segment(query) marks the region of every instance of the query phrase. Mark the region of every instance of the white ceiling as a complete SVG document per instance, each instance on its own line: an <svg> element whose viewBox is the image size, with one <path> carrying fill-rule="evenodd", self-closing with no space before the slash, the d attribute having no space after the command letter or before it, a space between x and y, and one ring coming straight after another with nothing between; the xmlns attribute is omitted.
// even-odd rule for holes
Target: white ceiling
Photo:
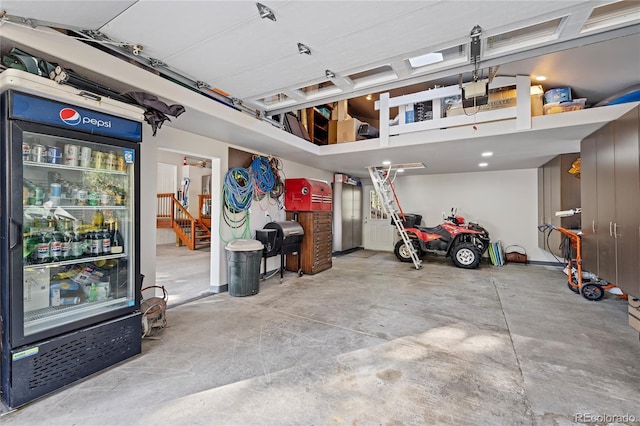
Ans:
<svg viewBox="0 0 640 426"><path fill-rule="evenodd" d="M467 60L413 70L406 58L461 45L468 47L471 29L476 25L482 26L483 55L479 66L484 70L498 65L498 75L548 75L545 88L571 86L576 97L587 97L589 105L640 82L640 11L637 1L624 2L637 9L589 28L584 27L594 9L613 2L609 1L443 1L261 1L275 13L276 21L260 18L254 1L43 1L3 0L1 7L10 16L17 16L83 30L97 30L114 41L144 48L137 58L144 62L151 58L164 62L167 69L226 92L250 108L268 112L279 112L414 84L456 84L460 73L467 80L473 67ZM429 173L477 170L476 149L490 149L504 154L503 163L494 162L496 169L537 167L555 154L576 149L586 130L599 128L600 124L569 127L564 130L540 130L523 135L477 135L457 141L435 140L427 144L410 142L411 146L378 152L370 141L358 142L366 153L344 152L342 147L323 147L319 150L293 149L275 138L268 152L316 167L362 175L364 161L375 161L383 155L398 156L391 161L405 162L419 154L425 157L425 162L439 165L429 169ZM513 42L501 50L489 51L487 40L508 32L559 18L560 25L551 34L534 40ZM229 129L210 129L189 118L189 107L187 112L170 125L214 137L231 134L225 141L255 149L249 137L235 139L233 123L219 123ZM392 67L392 77L385 81L355 81L348 76L384 65ZM332 90L304 94L301 87L332 82ZM288 102L267 105L260 100L279 94L286 95ZM298 54L297 42L310 46L311 55ZM455 162L446 154L452 150L460 154ZM332 80L324 76L327 68L337 74Z"/></svg>

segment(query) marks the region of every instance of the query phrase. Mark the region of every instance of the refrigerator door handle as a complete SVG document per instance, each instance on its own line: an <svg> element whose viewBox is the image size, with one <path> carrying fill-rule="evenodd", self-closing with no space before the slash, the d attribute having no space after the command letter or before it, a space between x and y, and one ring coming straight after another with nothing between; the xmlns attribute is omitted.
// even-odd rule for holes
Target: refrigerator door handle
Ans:
<svg viewBox="0 0 640 426"><path fill-rule="evenodd" d="M10 220L9 241L10 245L9 246L9 250L13 250L19 243L22 232L22 224L18 222L11 218Z"/></svg>

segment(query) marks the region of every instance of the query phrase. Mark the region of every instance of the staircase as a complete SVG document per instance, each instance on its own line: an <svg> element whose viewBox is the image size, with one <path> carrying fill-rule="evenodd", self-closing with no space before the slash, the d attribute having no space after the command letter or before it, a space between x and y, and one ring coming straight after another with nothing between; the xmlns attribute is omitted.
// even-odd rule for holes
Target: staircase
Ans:
<svg viewBox="0 0 640 426"><path fill-rule="evenodd" d="M210 246L211 242L211 234L210 229L207 225L210 221L208 223L200 218L194 218L171 193L157 194L158 203L157 218L157 228L172 228L176 235L176 244L179 246L186 245L190 250L195 250Z"/></svg>
<svg viewBox="0 0 640 426"><path fill-rule="evenodd" d="M400 236L411 254L411 258L416 269L422 269L422 262L415 247L404 226L404 216L393 187L393 183L390 177L391 173L391 168L377 167L368 167L369 173L375 189L378 196L381 201L386 212L392 219Z"/></svg>

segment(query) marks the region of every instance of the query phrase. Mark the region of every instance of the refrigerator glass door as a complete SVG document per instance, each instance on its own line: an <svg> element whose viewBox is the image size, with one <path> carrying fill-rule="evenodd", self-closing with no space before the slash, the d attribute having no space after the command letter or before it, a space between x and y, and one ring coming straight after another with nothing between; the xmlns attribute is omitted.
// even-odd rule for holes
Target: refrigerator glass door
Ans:
<svg viewBox="0 0 640 426"><path fill-rule="evenodd" d="M134 247L134 151L117 144L111 145L25 131L13 136L22 139L22 168L23 252L22 266L23 288L23 338L56 329L74 323L87 323L92 318L135 306Z"/></svg>

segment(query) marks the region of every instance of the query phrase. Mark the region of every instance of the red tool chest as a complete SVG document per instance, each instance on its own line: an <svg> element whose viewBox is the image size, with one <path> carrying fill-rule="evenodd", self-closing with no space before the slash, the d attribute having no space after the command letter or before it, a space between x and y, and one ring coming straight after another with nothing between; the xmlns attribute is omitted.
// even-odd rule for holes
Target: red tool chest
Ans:
<svg viewBox="0 0 640 426"><path fill-rule="evenodd" d="M332 211L332 191L331 187L327 182L319 180L307 178L294 178L285 180L285 210L290 211Z"/></svg>

